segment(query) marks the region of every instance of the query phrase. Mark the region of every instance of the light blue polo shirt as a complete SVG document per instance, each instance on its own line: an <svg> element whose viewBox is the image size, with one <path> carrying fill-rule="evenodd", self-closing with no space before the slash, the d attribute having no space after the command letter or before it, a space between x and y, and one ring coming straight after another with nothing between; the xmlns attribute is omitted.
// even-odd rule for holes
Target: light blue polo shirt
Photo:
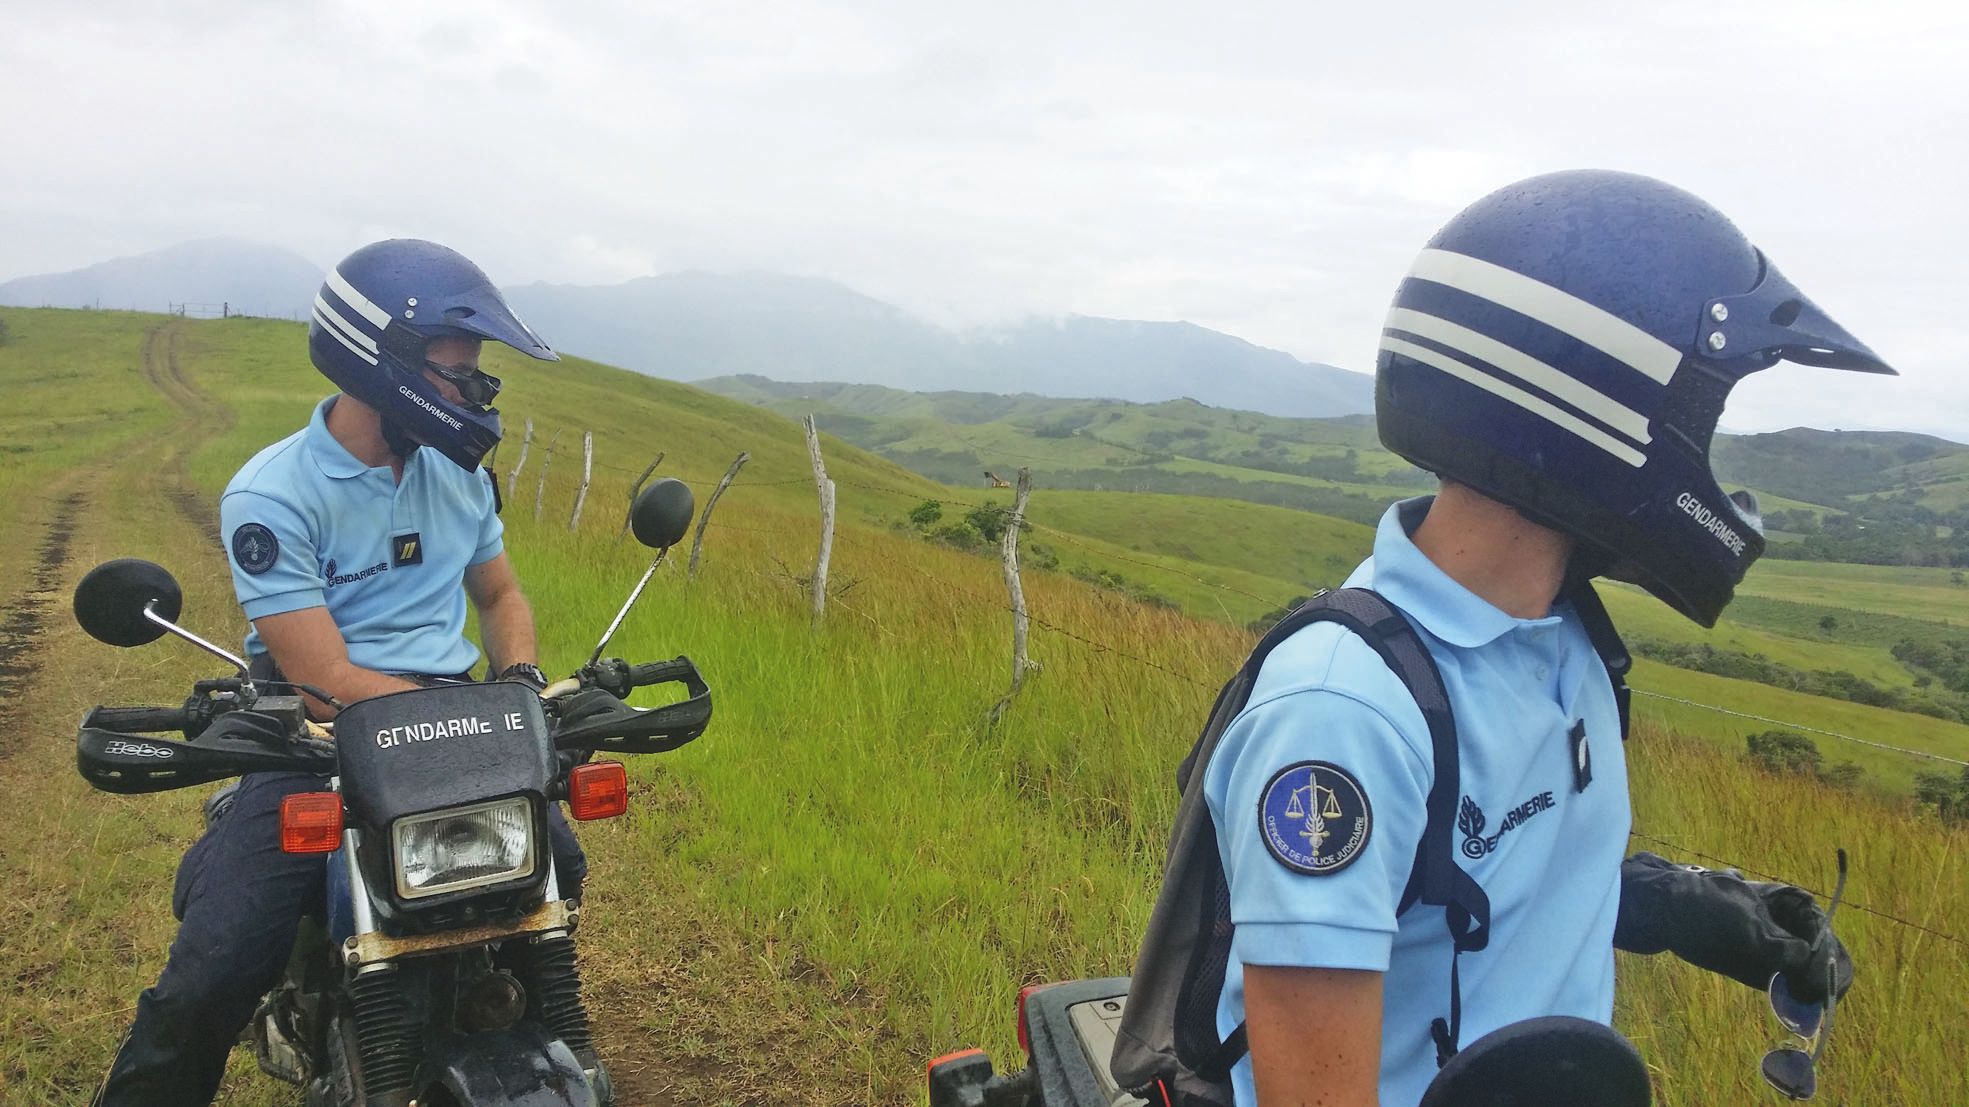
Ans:
<svg viewBox="0 0 1969 1107"><path fill-rule="evenodd" d="M503 529L486 472L467 472L433 449L414 450L398 482L389 467L367 467L331 436L324 421L336 397L318 404L307 428L261 451L233 477L221 499L220 514L237 596L249 620L324 605L345 638L352 663L375 671L444 674L464 673L478 662L480 649L466 638L465 570L503 552ZM256 630L247 634L245 648L251 656L267 652Z"/></svg>
<svg viewBox="0 0 1969 1107"><path fill-rule="evenodd" d="M1417 904L1398 919L1394 913L1413 866L1434 774L1430 735L1413 698L1373 650L1337 624L1319 623L1299 631L1268 655L1246 708L1226 732L1206 771L1204 786L1230 888L1235 940L1217 1018L1224 1035L1244 1020L1244 964L1359 969L1385 973L1380 1088L1381 1107L1414 1107L1437 1070L1429 1022L1448 1013L1452 945L1442 908ZM1578 617L1564 604L1544 619L1510 617L1455 582L1416 548L1409 536L1431 502L1425 498L1392 506L1379 523L1372 555L1345 583L1373 588L1409 616L1440 669L1459 732L1460 782L1457 861L1489 895L1493 926L1487 949L1461 955L1462 1045L1510 1022L1557 1013L1610 1022L1614 987L1613 936L1630 818L1625 761L1611 684ZM1592 780L1580 789L1572 731L1583 720ZM1238 1103L1256 1104L1248 1056L1232 1070Z"/></svg>

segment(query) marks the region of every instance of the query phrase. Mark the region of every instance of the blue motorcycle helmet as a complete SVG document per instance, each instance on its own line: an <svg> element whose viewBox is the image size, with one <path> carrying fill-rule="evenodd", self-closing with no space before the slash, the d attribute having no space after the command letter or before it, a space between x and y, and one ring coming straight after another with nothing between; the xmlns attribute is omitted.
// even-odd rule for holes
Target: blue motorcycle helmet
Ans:
<svg viewBox="0 0 1969 1107"><path fill-rule="evenodd" d="M413 239L390 239L357 249L330 270L313 304L308 344L313 364L341 390L375 409L382 418L385 434L400 457L420 445L433 447L464 469L475 470L502 435L499 414L490 404L500 387L499 379L481 373L470 379L472 400L454 404L430 386L424 375L427 344L439 337L464 337L500 342L539 360L558 361L558 355L514 314L485 273L463 255L435 243Z"/></svg>
<svg viewBox="0 0 1969 1107"><path fill-rule="evenodd" d="M1781 360L1868 373L1896 372L1807 298L1719 211L1687 192L1643 175L1585 169L1539 176L1505 187L1463 210L1431 239L1398 290L1382 334L1375 375L1379 436L1389 450L1442 478L1460 482L1578 540L1572 573L1632 581L1704 627L1713 625L1765 544L1754 496L1724 493L1710 467L1710 442L1732 386Z"/></svg>

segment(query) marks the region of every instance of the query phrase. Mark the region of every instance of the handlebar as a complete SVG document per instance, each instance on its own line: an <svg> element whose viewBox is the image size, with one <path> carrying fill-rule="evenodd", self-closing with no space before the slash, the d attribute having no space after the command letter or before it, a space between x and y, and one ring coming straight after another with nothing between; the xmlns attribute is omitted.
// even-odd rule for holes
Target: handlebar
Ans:
<svg viewBox="0 0 1969 1107"><path fill-rule="evenodd" d="M709 688L687 656L633 665L618 658L602 659L585 666L574 677L582 689L556 699L561 726L555 729L554 742L560 750L586 749L633 753L668 752L701 736L713 712ZM621 702L634 688L681 682L689 695L684 701L645 710Z"/></svg>
<svg viewBox="0 0 1969 1107"><path fill-rule="evenodd" d="M85 716L77 735L77 767L82 776L100 790L126 794L170 790L258 771L335 772L336 756L333 744L300 735L306 733L301 702L297 697L264 697L252 708L228 710L201 727L194 742L157 734L197 722L197 712L182 708L144 707L98 707Z"/></svg>
<svg viewBox="0 0 1969 1107"><path fill-rule="evenodd" d="M180 706L96 707L84 718L77 734L77 769L97 789L122 793L163 791L257 771L336 772L337 756L324 728L308 721L299 696L261 696L249 706L220 705L201 695ZM595 662L548 691L553 745L561 751L595 750L622 753L658 753L675 749L701 736L713 713L709 688L688 657L632 665L618 658ZM688 698L659 708L641 709L622 702L634 688L683 683ZM174 730L184 737L163 737Z"/></svg>

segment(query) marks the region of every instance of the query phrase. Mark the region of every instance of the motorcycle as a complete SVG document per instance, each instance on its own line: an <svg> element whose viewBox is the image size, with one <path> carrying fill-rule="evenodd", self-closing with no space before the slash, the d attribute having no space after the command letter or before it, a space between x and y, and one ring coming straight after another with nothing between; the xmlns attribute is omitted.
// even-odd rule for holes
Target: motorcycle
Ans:
<svg viewBox="0 0 1969 1107"><path fill-rule="evenodd" d="M1026 987L1017 995L1017 1033L1026 1068L1000 1075L984 1050L960 1050L928 1062L929 1107L1176 1107L1163 1092L1148 1100L1120 1087L1108 1067L1128 995L1129 977L1116 977ZM1466 1045L1437 1073L1418 1107L1648 1107L1652 1096L1646 1067L1634 1046L1611 1028L1589 1020L1556 1015L1507 1025Z"/></svg>
<svg viewBox="0 0 1969 1107"><path fill-rule="evenodd" d="M549 846L547 811L564 799L578 821L616 816L628 808L627 778L621 761L592 761L593 754L666 753L702 735L711 717L710 689L688 657L636 665L601 653L690 520L694 507L688 486L666 479L646 488L631 509L635 534L658 553L584 666L540 693L519 682L441 685L389 694L342 706L317 688L252 677L246 661L176 625L183 594L166 569L126 558L94 568L76 590L75 611L85 631L109 644L130 648L174 633L238 667L234 677L200 681L181 707L96 707L82 720L77 737L77 768L94 788L124 794L166 791L263 771L312 773L325 778L325 789L286 797L279 822L283 851L329 855L326 910L304 920L284 977L262 1002L248 1028L262 1071L302 1087L307 1107L603 1107L614 1097L596 1056L574 957L579 905L561 895ZM637 688L681 684L683 700L647 710L623 702ZM331 725L309 720L302 692L342 709Z"/></svg>

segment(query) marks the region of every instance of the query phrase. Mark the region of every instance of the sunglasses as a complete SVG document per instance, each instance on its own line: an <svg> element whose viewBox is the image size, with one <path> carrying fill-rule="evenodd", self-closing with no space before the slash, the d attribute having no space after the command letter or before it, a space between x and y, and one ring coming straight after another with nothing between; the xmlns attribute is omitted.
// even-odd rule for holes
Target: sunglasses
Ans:
<svg viewBox="0 0 1969 1107"><path fill-rule="evenodd" d="M1823 1002L1805 1003L1793 994L1791 983L1782 972L1774 975L1768 989L1772 1011L1782 1025L1800 1039L1809 1052L1795 1045L1773 1049L1764 1056L1761 1067L1764 1078L1779 1093L1793 1100L1811 1100L1816 1092L1815 1066L1830 1034L1837 966L1829 960ZM1842 899L1847 876L1847 853L1842 847L1837 852L1838 871L1836 887L1827 911L1828 929Z"/></svg>
<svg viewBox="0 0 1969 1107"><path fill-rule="evenodd" d="M467 403L483 408L491 404L501 387L501 381L472 367L461 367L449 366L427 359L423 362L426 368L458 389L460 395Z"/></svg>

